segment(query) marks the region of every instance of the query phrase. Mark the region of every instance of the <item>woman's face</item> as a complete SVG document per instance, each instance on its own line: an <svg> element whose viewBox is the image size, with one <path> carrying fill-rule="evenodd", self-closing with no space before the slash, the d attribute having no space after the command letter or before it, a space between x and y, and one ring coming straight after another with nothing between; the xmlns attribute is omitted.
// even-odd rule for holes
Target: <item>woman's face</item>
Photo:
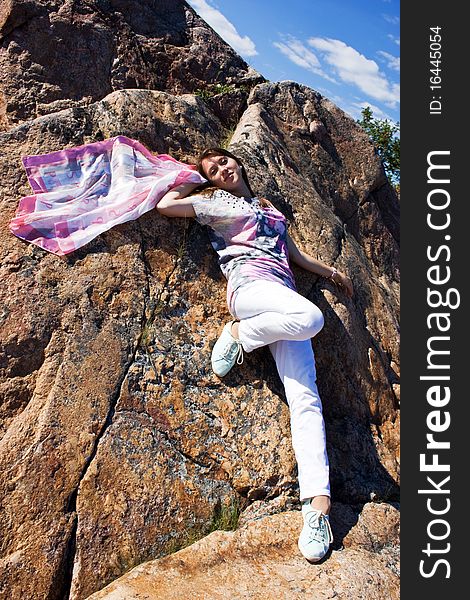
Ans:
<svg viewBox="0 0 470 600"><path fill-rule="evenodd" d="M245 186L241 171L240 165L232 158L224 155L215 155L202 159L202 168L208 180L217 187L230 192L234 192Z"/></svg>

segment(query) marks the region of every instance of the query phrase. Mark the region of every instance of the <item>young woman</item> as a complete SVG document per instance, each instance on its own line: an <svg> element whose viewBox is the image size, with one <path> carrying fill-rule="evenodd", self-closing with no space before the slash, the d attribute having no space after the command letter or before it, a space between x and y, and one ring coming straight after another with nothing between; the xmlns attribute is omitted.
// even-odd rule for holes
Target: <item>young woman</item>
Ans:
<svg viewBox="0 0 470 600"><path fill-rule="evenodd" d="M219 377L223 376L237 363L242 363L243 354L265 345L269 346L285 389L291 417L292 442L297 462L301 504L304 523L298 542L299 548L306 559L315 562L324 557L333 539L329 523L330 499L329 472L322 407L316 384L315 363L311 340L323 327L323 316L319 308L297 292L289 260L314 273L334 280L349 298L353 293L352 281L346 275L299 250L287 233L285 217L269 202L253 195L243 164L236 156L221 147L204 150L198 161L198 169L211 187L194 196L195 184L184 184L170 190L158 203L157 210L168 217L193 217L201 224L208 225L211 243L218 254L220 267L227 280L227 302L234 319L226 324L212 351L212 368Z"/></svg>

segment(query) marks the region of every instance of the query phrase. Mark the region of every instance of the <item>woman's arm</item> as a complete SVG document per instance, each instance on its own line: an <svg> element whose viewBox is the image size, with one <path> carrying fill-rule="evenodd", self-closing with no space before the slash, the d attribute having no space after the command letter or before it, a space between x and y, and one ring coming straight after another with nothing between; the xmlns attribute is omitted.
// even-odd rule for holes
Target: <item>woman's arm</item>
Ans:
<svg viewBox="0 0 470 600"><path fill-rule="evenodd" d="M326 278L330 278L336 283L342 286L347 296L352 298L353 292L353 285L351 279L343 273L330 267L324 263L312 257L299 249L289 235L287 235L287 242L290 260L299 266L307 270Z"/></svg>
<svg viewBox="0 0 470 600"><path fill-rule="evenodd" d="M184 183L173 188L164 195L156 205L156 209L163 215L171 217L195 217L195 213L190 195L200 184L188 183Z"/></svg>

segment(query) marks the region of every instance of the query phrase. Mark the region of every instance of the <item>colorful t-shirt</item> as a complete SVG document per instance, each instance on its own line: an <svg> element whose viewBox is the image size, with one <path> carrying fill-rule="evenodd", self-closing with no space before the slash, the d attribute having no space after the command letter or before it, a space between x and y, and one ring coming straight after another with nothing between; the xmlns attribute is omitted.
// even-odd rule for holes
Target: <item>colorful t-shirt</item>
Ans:
<svg viewBox="0 0 470 600"><path fill-rule="evenodd" d="M262 206L257 198L240 198L226 191L218 189L210 195L193 196L192 201L198 222L209 227L210 240L219 257L219 265L228 282L227 291L227 303L233 315L233 303L238 289L243 285L259 279L278 282L295 290L295 280L288 261L287 234L287 225L285 216L272 206L266 207Z"/></svg>

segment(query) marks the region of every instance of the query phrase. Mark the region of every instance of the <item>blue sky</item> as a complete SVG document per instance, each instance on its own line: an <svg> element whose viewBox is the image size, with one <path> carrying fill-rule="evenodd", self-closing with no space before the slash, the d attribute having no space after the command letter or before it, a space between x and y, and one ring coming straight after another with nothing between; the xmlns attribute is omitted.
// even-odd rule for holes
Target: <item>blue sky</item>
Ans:
<svg viewBox="0 0 470 600"><path fill-rule="evenodd" d="M318 91L355 118L360 118L362 106L370 106L376 118L399 121L399 65L400 47L399 0L285 0L187 0L197 13L254 68L267 79L273 81L292 80L306 85Z"/></svg>

